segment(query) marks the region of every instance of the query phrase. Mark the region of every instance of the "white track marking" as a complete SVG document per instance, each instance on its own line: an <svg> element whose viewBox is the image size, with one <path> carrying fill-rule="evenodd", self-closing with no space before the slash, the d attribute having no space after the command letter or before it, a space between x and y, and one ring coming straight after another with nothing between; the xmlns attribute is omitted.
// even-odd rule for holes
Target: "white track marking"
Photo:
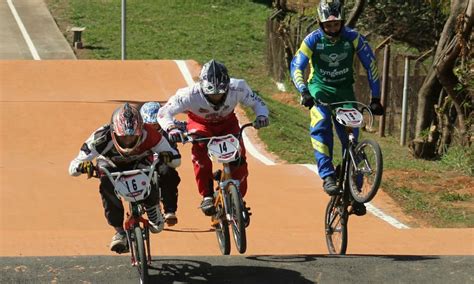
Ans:
<svg viewBox="0 0 474 284"><path fill-rule="evenodd" d="M15 19L25 40L32 55L35 61L36 60L41 60L41 59L31 39L16 10L12 2L12 0L7 0L7 2L9 6L13 16Z"/></svg>
<svg viewBox="0 0 474 284"><path fill-rule="evenodd" d="M247 151L254 157L266 165L277 165L273 161L265 156L259 152L255 146L253 145L244 131L242 137L244 141L246 151Z"/></svg>
<svg viewBox="0 0 474 284"><path fill-rule="evenodd" d="M369 203L366 203L367 210L375 216L379 218L388 223L396 228L401 229L408 229L409 227L400 222L394 218L384 213L379 209ZM266 165L276 165L275 162L261 154L248 138L244 131L243 137L246 149L251 155ZM184 60L174 60L176 63L186 82L189 86L193 85L194 81L188 68ZM303 164L302 166L306 167L312 172L318 174L316 165L310 164Z"/></svg>
<svg viewBox="0 0 474 284"><path fill-rule="evenodd" d="M184 60L174 60L183 76L188 86L192 86L195 83L189 70Z"/></svg>

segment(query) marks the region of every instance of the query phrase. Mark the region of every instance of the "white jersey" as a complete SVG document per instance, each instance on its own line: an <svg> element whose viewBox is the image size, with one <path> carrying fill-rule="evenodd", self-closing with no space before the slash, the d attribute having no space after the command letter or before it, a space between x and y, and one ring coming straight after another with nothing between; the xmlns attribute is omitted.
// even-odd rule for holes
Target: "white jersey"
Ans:
<svg viewBox="0 0 474 284"><path fill-rule="evenodd" d="M158 121L162 128L167 130L174 125L173 117L180 113L186 113L191 117L205 123L217 123L225 120L230 115L234 113L234 110L239 102L246 106L251 107L257 116L264 116L268 117L269 112L267 107L260 97L251 90L245 80L230 78L229 91L223 104L219 108L208 102L201 90L199 83L189 87L179 89L158 112Z"/></svg>

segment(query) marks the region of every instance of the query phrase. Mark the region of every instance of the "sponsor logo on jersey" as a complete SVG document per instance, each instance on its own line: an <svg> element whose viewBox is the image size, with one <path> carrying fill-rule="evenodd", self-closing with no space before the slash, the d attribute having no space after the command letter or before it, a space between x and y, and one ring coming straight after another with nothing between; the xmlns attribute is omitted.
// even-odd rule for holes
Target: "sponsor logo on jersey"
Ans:
<svg viewBox="0 0 474 284"><path fill-rule="evenodd" d="M316 46L316 50L323 50L324 48L324 44L322 43L317 43Z"/></svg>
<svg viewBox="0 0 474 284"><path fill-rule="evenodd" d="M340 61L345 60L343 59L347 58L348 54L349 53L345 52L340 54L335 53L329 54L331 55L321 54L320 57L321 59L329 64L329 67L337 67L340 65Z"/></svg>
<svg viewBox="0 0 474 284"><path fill-rule="evenodd" d="M201 113L209 113L209 110L203 108L199 108L198 112Z"/></svg>
<svg viewBox="0 0 474 284"><path fill-rule="evenodd" d="M327 70L321 69L319 70L321 75L333 78L344 75L349 72L349 67L348 69L347 67L340 70L335 69L333 70Z"/></svg>

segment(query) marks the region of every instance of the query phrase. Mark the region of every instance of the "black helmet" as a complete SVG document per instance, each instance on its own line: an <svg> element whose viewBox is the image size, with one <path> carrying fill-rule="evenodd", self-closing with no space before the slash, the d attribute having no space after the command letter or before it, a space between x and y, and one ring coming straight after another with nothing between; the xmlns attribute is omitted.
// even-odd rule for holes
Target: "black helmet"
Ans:
<svg viewBox="0 0 474 284"><path fill-rule="evenodd" d="M318 9L317 8L319 22L322 23L330 21L343 21L342 8L340 1L338 0L321 0ZM330 16L334 16L332 17L330 19Z"/></svg>
<svg viewBox="0 0 474 284"><path fill-rule="evenodd" d="M199 77L201 90L204 95L209 102L209 96L224 95L220 102L224 102L228 92L229 88L230 78L227 69L223 64L212 59L203 66Z"/></svg>

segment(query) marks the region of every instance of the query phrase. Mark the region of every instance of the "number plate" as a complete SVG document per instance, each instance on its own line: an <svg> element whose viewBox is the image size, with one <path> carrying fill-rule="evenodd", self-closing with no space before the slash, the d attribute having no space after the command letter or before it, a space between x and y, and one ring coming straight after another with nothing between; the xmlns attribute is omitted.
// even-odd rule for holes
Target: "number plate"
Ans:
<svg viewBox="0 0 474 284"><path fill-rule="evenodd" d="M354 128L358 128L362 126L363 122L363 117L361 112L354 108L337 108L336 111L336 120L342 125Z"/></svg>
<svg viewBox="0 0 474 284"><path fill-rule="evenodd" d="M141 173L140 174L128 176L120 177L118 181L116 182L115 186L115 190L116 194L122 197L126 200L132 202L141 201L147 197L150 190L150 187L148 178L145 174Z"/></svg>
<svg viewBox="0 0 474 284"><path fill-rule="evenodd" d="M226 136L215 137L210 140L207 146L208 148L208 154L211 159L216 160L221 163L228 163L236 160L237 155L240 151L240 144L238 139L230 134Z"/></svg>

